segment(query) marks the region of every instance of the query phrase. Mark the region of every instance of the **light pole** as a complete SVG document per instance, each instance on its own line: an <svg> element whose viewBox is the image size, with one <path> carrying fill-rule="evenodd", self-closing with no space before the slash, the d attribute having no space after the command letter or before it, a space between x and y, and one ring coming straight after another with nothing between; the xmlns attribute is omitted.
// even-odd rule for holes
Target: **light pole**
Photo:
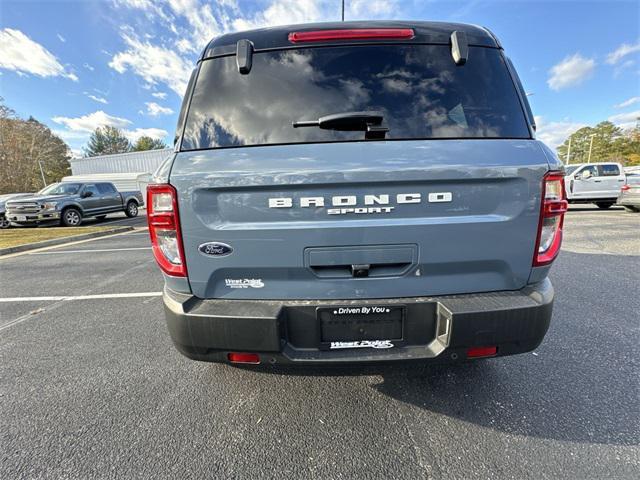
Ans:
<svg viewBox="0 0 640 480"><path fill-rule="evenodd" d="M591 161L591 157L593 144L593 140L596 135L597 134L591 134L590 137L590 145L588 157L588 162L586 163L590 163Z"/></svg>
<svg viewBox="0 0 640 480"><path fill-rule="evenodd" d="M45 177L43 170L42 164L40 160L36 161L38 162L39 167L42 178L42 180L45 188L47 185Z"/></svg>
<svg viewBox="0 0 640 480"><path fill-rule="evenodd" d="M341 18L344 23L345 2L345 0L342 0Z"/></svg>

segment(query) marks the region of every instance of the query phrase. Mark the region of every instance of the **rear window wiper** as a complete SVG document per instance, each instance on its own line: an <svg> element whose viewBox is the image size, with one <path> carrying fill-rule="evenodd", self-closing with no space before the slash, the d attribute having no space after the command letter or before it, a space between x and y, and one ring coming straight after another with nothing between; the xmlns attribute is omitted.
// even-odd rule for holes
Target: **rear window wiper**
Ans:
<svg viewBox="0 0 640 480"><path fill-rule="evenodd" d="M383 113L373 111L371 112L346 112L327 115L321 117L317 120L305 121L294 121L292 124L293 128L308 127L318 127L322 129L341 131L365 131L365 139L384 139L389 128L381 125L383 118Z"/></svg>

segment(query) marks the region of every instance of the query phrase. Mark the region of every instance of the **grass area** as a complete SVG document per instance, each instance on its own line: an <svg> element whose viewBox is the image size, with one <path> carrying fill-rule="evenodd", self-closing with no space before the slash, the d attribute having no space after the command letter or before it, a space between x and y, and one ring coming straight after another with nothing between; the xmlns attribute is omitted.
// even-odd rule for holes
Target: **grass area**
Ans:
<svg viewBox="0 0 640 480"><path fill-rule="evenodd" d="M77 228L69 227L53 227L31 228L12 228L0 230L0 248L5 248L53 239L67 237L71 237L79 235L113 229L113 226L105 226L99 227L81 227Z"/></svg>

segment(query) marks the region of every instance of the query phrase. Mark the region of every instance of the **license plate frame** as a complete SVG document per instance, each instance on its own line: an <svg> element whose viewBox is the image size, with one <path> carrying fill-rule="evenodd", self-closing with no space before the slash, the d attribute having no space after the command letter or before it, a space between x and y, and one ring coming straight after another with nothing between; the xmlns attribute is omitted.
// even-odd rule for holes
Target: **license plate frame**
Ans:
<svg viewBox="0 0 640 480"><path fill-rule="evenodd" d="M406 305L336 305L316 308L319 345L321 350L373 348L390 348L402 344L404 339L406 312Z"/></svg>
<svg viewBox="0 0 640 480"><path fill-rule="evenodd" d="M27 216L25 215L16 215L16 221L20 222L24 222L27 221Z"/></svg>

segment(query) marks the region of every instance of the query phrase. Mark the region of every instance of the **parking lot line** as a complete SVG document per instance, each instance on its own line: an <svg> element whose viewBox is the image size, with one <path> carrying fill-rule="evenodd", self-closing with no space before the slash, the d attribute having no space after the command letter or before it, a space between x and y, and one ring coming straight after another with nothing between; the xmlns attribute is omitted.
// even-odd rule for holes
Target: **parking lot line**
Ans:
<svg viewBox="0 0 640 480"><path fill-rule="evenodd" d="M95 249L77 250L55 251L49 251L41 252L29 253L29 255L46 255L57 254L80 253L85 253L108 252L133 251L138 250L150 250L152 247L132 247L130 248L125 248L103 249Z"/></svg>
<svg viewBox="0 0 640 480"><path fill-rule="evenodd" d="M88 300L101 299L124 298L151 297L161 296L163 292L134 292L132 293L123 293L101 294L87 295L71 296L52 296L30 297L14 297L0 298L0 303L17 302L51 301L67 301Z"/></svg>

